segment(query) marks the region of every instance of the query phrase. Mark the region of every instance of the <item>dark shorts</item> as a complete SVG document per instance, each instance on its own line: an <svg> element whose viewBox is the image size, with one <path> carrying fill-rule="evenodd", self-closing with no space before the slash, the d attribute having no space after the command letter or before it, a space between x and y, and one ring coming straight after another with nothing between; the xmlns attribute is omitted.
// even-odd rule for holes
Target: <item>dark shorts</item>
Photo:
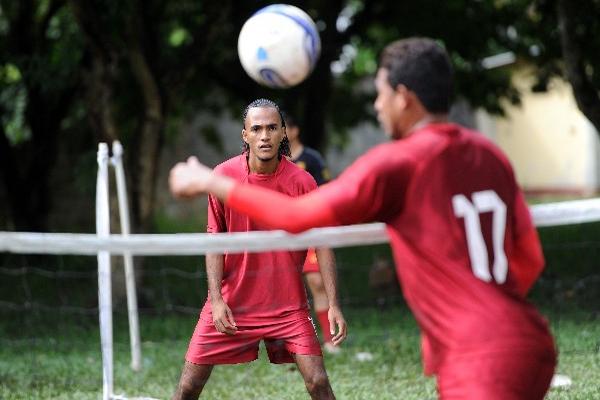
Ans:
<svg viewBox="0 0 600 400"><path fill-rule="evenodd" d="M195 364L233 364L249 362L258 358L259 342L264 339L269 359L273 363L290 363L295 362L291 354L322 356L321 349L312 320L308 318L278 323L265 326L249 327L239 326L235 335L229 335L218 332L212 323L199 319L189 345L185 360Z"/></svg>
<svg viewBox="0 0 600 400"><path fill-rule="evenodd" d="M467 357L454 359L438 371L438 391L441 400L542 400L548 390L556 365L556 356L553 349L537 349L537 350L513 352L506 354L491 355L479 357Z"/></svg>

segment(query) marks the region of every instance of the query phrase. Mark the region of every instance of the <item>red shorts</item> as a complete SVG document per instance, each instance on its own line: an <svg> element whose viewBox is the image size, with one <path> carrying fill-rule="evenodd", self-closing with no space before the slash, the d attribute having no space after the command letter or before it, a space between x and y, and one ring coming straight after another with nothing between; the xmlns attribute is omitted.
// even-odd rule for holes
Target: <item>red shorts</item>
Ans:
<svg viewBox="0 0 600 400"><path fill-rule="evenodd" d="M303 271L302 271L304 274L312 272L320 272L320 268L318 262L315 250L314 248L310 248L309 250L308 248L307 256L303 267Z"/></svg>
<svg viewBox="0 0 600 400"><path fill-rule="evenodd" d="M474 357L461 357L448 362L447 366L441 368L438 374L438 389L440 400L542 400L548 390L554 371L556 363L556 356L553 349L540 350L513 352L509 354L503 354Z"/></svg>
<svg viewBox="0 0 600 400"><path fill-rule="evenodd" d="M235 364L249 362L258 358L259 342L264 339L270 362L275 363L294 363L293 354L322 356L321 349L312 320L308 318L274 324L266 326L239 327L235 335L229 335L218 332L212 323L199 319L189 345L185 360L195 364Z"/></svg>

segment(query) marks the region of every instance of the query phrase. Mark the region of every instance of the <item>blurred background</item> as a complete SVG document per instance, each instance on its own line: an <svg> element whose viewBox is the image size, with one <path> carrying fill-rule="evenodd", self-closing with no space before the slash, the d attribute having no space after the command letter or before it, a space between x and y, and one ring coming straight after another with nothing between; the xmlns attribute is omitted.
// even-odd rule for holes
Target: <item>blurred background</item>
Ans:
<svg viewBox="0 0 600 400"><path fill-rule="evenodd" d="M172 164L194 154L211 167L241 151L242 109L255 98L269 97L297 116L304 144L322 151L334 177L366 149L386 140L375 119L373 79L380 51L389 41L414 35L433 37L448 49L456 70L456 94L450 118L480 131L504 149L514 165L517 177L532 203L595 196L600 186L600 0L327 0L291 1L311 15L319 30L323 49L315 69L303 84L283 91L259 86L244 73L237 56L237 38L242 25L257 9L274 2L221 0L0 0L0 231L95 232L94 205L98 142L123 142L133 233L204 232L206 216L205 198L192 203L172 201L167 189L167 174ZM102 384L99 356L96 259L92 257L15 255L0 253L0 398L98 398ZM347 354L332 360L332 381L344 398L399 398L380 387L401 389L407 399L435 398L434 384L420 375L417 329L400 296L387 245L337 250L341 294L351 328ZM548 266L532 297L549 317L562 354L559 371L573 377L574 392L553 392L551 399L600 397L600 277L598 267L600 223L540 229ZM145 372L141 376L128 372L125 300L119 261L115 260L115 309L121 312L116 321L117 386L134 393L149 392L166 399L176 382L189 336L206 292L203 261L200 257L136 258ZM208 390L211 398L305 398L299 376L277 373L263 364L221 375ZM264 383L240 392L219 388L241 376ZM355 353L367 351L382 363L348 370ZM111 188L112 232L119 232L116 191ZM281 383L293 387L282 396ZM19 389L28 386L35 388L24 394Z"/></svg>
<svg viewBox="0 0 600 400"><path fill-rule="evenodd" d="M322 39L322 54L312 75L298 87L286 90L271 90L259 86L244 73L237 56L237 36L244 21L268 1L71 0L0 1L0 230L93 232L93 207L96 143L118 139L124 143L134 232L158 232L172 221L183 220L189 207L173 206L166 192L166 172L174 162L194 154L212 165L240 151L241 113L246 104L258 97L270 97L298 116L304 143L323 152L335 176L365 149L384 139L374 119L372 79L380 50L391 40L413 35L430 36L440 41L449 51L457 71L456 96L452 119L482 130L508 152L522 185L532 194L589 195L597 190L599 182L598 128L600 124L600 40L600 2L595 0L567 1L563 0L373 1L363 0L290 2L304 9L316 22Z"/></svg>

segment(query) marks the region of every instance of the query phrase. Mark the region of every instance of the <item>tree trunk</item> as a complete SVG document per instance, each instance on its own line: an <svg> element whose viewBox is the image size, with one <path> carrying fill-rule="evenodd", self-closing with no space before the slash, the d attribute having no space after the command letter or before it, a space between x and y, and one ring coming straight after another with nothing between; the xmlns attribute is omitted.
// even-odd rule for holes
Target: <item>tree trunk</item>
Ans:
<svg viewBox="0 0 600 400"><path fill-rule="evenodd" d="M0 123L0 168L8 202L9 211L8 214L10 219L7 223L7 228L17 230L27 230L27 207L24 207L27 202L26 189L23 184L20 170L16 160L15 150L10 143L4 130L4 126Z"/></svg>
<svg viewBox="0 0 600 400"><path fill-rule="evenodd" d="M14 147L9 142L3 130L0 134L0 153L5 186L11 210L12 220L12 228L19 231L36 231L43 232L47 230L47 219L51 204L49 185L49 180L56 161L60 124L66 115L72 103L75 87L66 88L56 96L43 96L40 89L36 87L27 87L28 101L25 116L32 135L31 140Z"/></svg>
<svg viewBox="0 0 600 400"><path fill-rule="evenodd" d="M115 81L117 65L117 55L111 44L108 33L99 24L98 11L92 2L85 1L71 0L70 5L79 27L85 37L88 51L82 75L85 89L84 99L86 105L88 121L93 132L99 141L111 143L119 137L113 114L113 86Z"/></svg>
<svg viewBox="0 0 600 400"><path fill-rule="evenodd" d="M162 147L164 122L163 103L159 88L148 63L137 43L131 43L128 48L128 56L133 73L143 97L143 105L140 125L133 142L132 155L132 205L134 222L139 231L146 232L151 228L151 221L154 209L155 201L156 182L160 153Z"/></svg>
<svg viewBox="0 0 600 400"><path fill-rule="evenodd" d="M571 0L558 0L557 5L557 15L559 23L560 40L564 59L567 78L572 86L577 104L579 108L595 127L600 134L600 98L597 90L589 78L586 73L582 49L576 36L577 12L582 9L578 3Z"/></svg>
<svg viewBox="0 0 600 400"><path fill-rule="evenodd" d="M333 80L330 67L332 62L339 56L339 50L337 44L339 34L336 28L336 21L344 5L344 2L337 0L332 2L328 2L327 7L321 8L321 15L327 27L321 34L322 48L322 53L315 69L310 79L310 84L306 97L304 114L303 139L304 143L308 146L323 151L326 137L325 126L327 118L328 107L331 96L332 84Z"/></svg>
<svg viewBox="0 0 600 400"><path fill-rule="evenodd" d="M47 219L51 204L49 186L49 179L56 161L56 152L58 145L60 126L72 103L77 85L77 76L73 81L61 88L42 87L42 83L37 81L38 77L24 73L22 78L27 97L25 117L31 132L31 139L15 146L10 144L4 132L1 132L0 145L0 152L4 181L12 215L12 227L16 230L47 231ZM8 56L16 60L17 67L22 71L29 71L32 61L37 59L42 60L48 56L47 49L49 40L46 36L46 30L50 20L62 5L59 1L52 1L42 18L35 15L36 10L32 1L22 1L14 18L9 23L9 45L6 51Z"/></svg>

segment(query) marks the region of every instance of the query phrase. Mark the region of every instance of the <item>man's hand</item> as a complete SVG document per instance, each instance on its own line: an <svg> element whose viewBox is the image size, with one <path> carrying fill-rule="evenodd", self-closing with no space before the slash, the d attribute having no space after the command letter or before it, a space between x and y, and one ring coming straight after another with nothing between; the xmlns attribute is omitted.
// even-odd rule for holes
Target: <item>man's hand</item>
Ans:
<svg viewBox="0 0 600 400"><path fill-rule="evenodd" d="M340 344L345 340L347 333L347 325L340 308L337 306L330 306L328 313L328 317L330 326L330 331L332 335L332 343L336 346ZM336 326L337 328L337 334L336 331Z"/></svg>
<svg viewBox="0 0 600 400"><path fill-rule="evenodd" d="M213 321L215 327L219 332L230 335L234 335L237 331L237 327L234 320L231 310L227 304L222 300L218 301L211 301Z"/></svg>
<svg viewBox="0 0 600 400"><path fill-rule="evenodd" d="M190 157L187 161L178 163L171 169L169 177L169 184L171 193L176 197L181 198L191 198L206 192L213 175L211 169L200 163L196 157Z"/></svg>
<svg viewBox="0 0 600 400"><path fill-rule="evenodd" d="M176 197L181 198L192 198L204 193L211 193L224 202L228 195L235 185L235 181L227 176L223 176L213 173L213 170L200 163L196 157L191 157L184 163L178 163L171 169L169 177L169 184L171 193Z"/></svg>

